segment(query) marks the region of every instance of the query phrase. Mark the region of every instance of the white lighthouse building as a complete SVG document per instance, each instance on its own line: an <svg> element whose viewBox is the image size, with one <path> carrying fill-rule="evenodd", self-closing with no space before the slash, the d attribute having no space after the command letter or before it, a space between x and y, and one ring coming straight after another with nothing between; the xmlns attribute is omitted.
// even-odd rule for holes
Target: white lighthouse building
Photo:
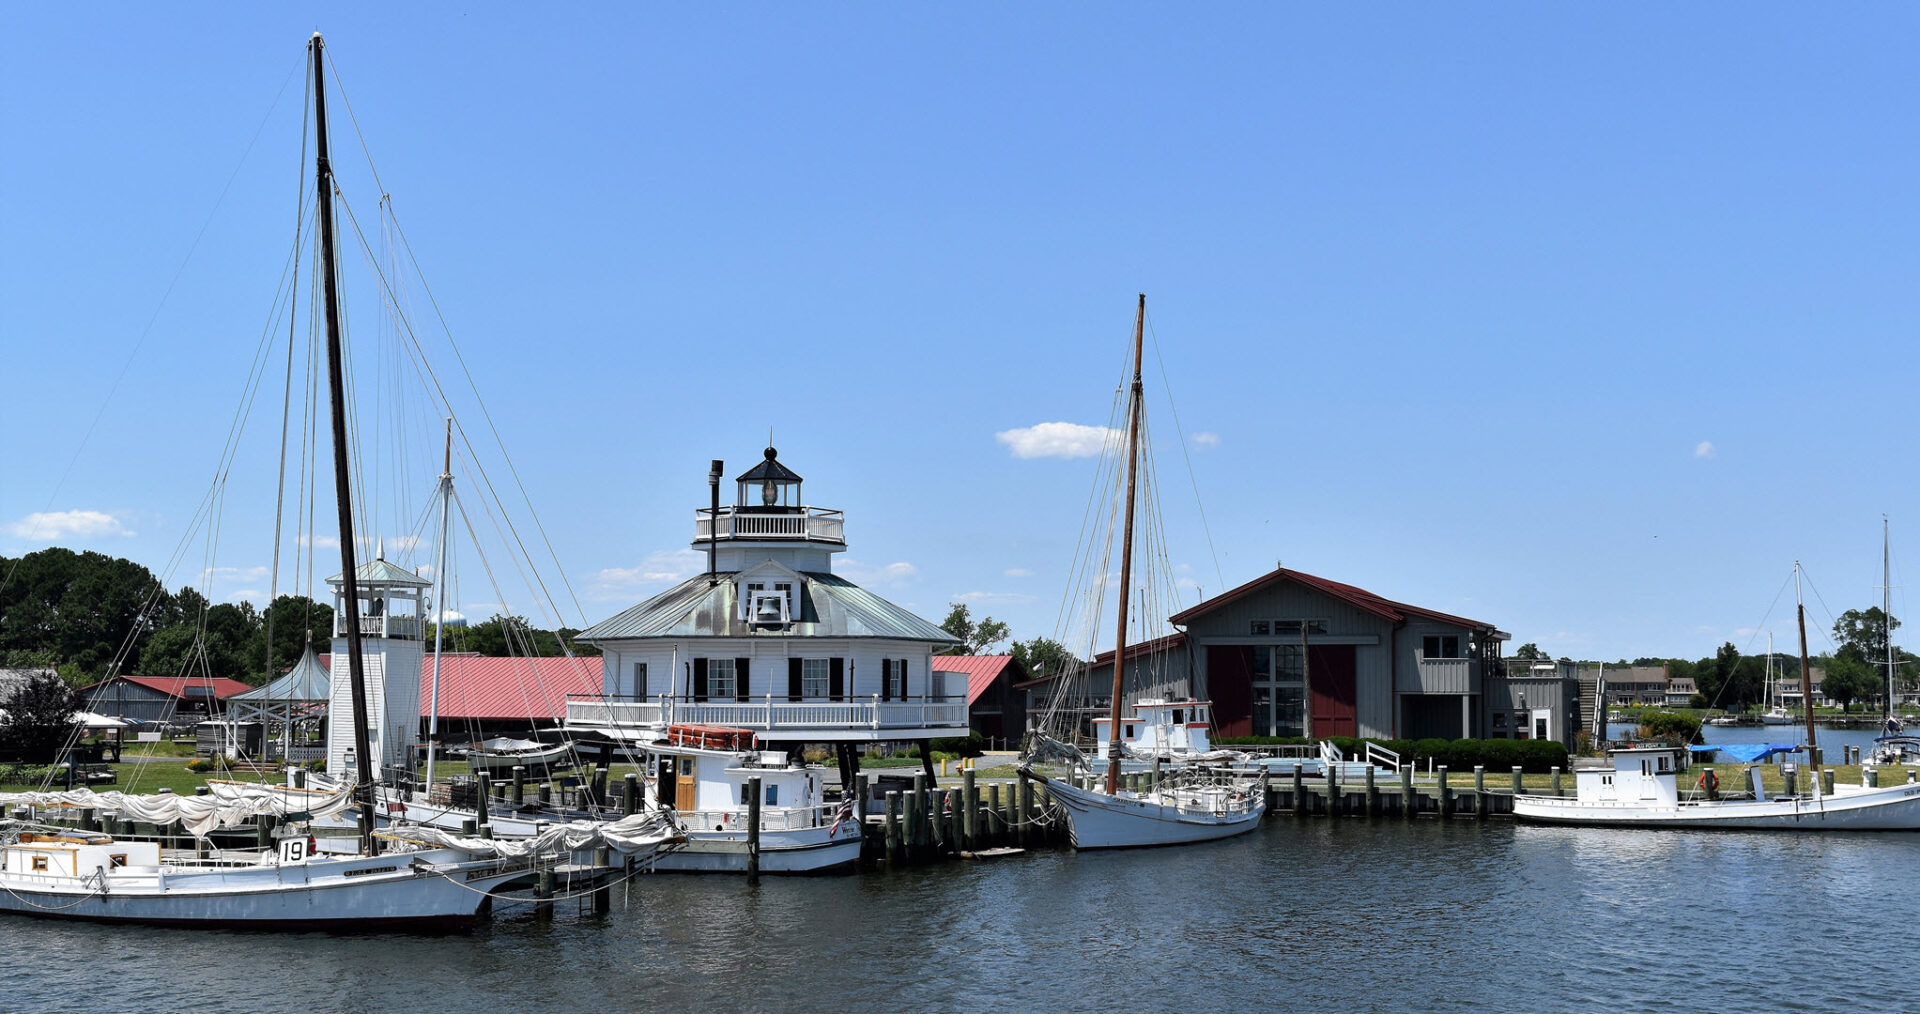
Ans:
<svg viewBox="0 0 1920 1014"><path fill-rule="evenodd" d="M801 478L768 447L762 461L736 479L736 503L720 505L721 461L712 462L710 506L697 510L693 548L708 552L709 570L583 631L576 640L597 646L604 654L603 695L568 703L568 728L632 745L657 741L669 725L709 725L751 730L763 745L790 749L806 743L834 745L844 764L853 763L854 744L964 736L968 730L966 686L945 687L931 667L933 654L955 642L942 628L832 573L832 557L846 549L843 512L805 505Z"/></svg>
<svg viewBox="0 0 1920 1014"><path fill-rule="evenodd" d="M341 574L326 579L333 590L335 626L330 663L330 685L326 764L329 775L346 780L359 759L354 757L353 710L346 635L348 622L358 622L361 635L374 780L381 784L410 768L419 738L423 608L431 581L385 560L383 551L376 551L376 559L356 567L357 603L344 602Z"/></svg>

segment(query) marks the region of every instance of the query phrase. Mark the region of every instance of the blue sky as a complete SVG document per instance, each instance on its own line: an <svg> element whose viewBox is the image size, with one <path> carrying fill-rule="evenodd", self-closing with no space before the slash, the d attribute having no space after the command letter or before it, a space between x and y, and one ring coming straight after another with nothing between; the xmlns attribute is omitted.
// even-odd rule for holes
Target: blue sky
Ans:
<svg viewBox="0 0 1920 1014"><path fill-rule="evenodd" d="M847 573L937 621L952 600L1011 622L1018 637L1052 633L1093 461L1017 454L1013 430L1105 422L1139 291L1145 293L1179 428L1156 376L1148 386L1161 451L1185 434L1218 562L1199 526L1183 460L1161 460L1172 557L1195 595L1286 565L1489 622L1555 653L1587 658L1709 654L1724 639L1759 651L1766 626L1790 642L1790 603L1774 599L1797 557L1815 582L1809 626L1878 600L1880 515L1893 519L1896 614L1905 613L1899 550L1920 528L1908 448L1920 315L1920 136L1912 128L1914 11L1889 4L1833 12L1783 5L1450 6L1110 5L583 7L330 5L261 7L11 6L0 12L0 180L9 204L0 236L0 555L57 543L169 566L205 493L262 335L293 238L305 37L321 29L396 213L537 509L572 594L567 622L608 616L699 565L685 552L710 457L737 474L756 459L769 431L816 503L848 511ZM278 383L255 403L221 508L218 544L189 540L169 584L207 583L216 599L260 592L271 550ZM401 432L370 435L376 531L398 541L416 529L436 465L434 412L402 386L363 389ZM469 563L456 608L541 613L515 576L494 592ZM395 360L366 290L351 304L357 355ZM353 210L373 229L380 187L341 170ZM336 161L365 165L336 106ZM433 319L423 288L406 293L417 321Z"/></svg>

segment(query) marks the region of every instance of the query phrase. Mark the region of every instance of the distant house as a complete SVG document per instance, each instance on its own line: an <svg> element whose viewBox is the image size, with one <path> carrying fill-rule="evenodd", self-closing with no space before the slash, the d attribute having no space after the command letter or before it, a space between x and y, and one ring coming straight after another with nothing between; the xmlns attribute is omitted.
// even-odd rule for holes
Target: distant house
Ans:
<svg viewBox="0 0 1920 1014"><path fill-rule="evenodd" d="M1693 677L1670 677L1665 694L1665 703L1668 707L1677 708L1688 707L1697 690Z"/></svg>
<svg viewBox="0 0 1920 1014"><path fill-rule="evenodd" d="M931 669L945 680L944 694L955 697L964 683L968 703L970 728L987 740L992 748L1008 749L1017 744L1026 727L1026 693L1018 687L1027 681L1027 669L1011 655L977 656L933 656Z"/></svg>
<svg viewBox="0 0 1920 1014"><path fill-rule="evenodd" d="M133 676L116 676L82 689L87 702L84 709L100 715L151 722L203 720L223 713L223 700L253 689L249 684L226 678Z"/></svg>
<svg viewBox="0 0 1920 1014"><path fill-rule="evenodd" d="M1606 703L1610 706L1640 706L1659 707L1668 705L1668 693L1671 682L1668 665L1663 664L1656 666L1605 666L1603 674ZM1583 670L1598 670L1598 665L1583 667Z"/></svg>

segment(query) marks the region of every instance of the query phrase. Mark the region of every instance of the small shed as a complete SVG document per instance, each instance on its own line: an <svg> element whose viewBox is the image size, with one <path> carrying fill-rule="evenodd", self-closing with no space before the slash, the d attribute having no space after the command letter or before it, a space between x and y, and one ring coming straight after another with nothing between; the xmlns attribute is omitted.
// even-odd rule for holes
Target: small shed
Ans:
<svg viewBox="0 0 1920 1014"><path fill-rule="evenodd" d="M1026 682L1028 674L1024 666L1011 655L973 656L933 656L931 669L937 674L943 674L945 694L956 697L963 681L966 690L970 728L987 740L990 748L1009 749L1017 744L1026 727L1026 696L1015 684Z"/></svg>

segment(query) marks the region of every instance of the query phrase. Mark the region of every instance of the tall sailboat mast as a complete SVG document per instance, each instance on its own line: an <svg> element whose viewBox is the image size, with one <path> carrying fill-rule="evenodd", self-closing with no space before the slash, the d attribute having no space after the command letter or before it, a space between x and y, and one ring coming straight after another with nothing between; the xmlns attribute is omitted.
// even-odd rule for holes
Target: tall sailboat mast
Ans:
<svg viewBox="0 0 1920 1014"><path fill-rule="evenodd" d="M1138 457L1138 436L1143 388L1141 368L1145 295L1139 295L1134 338L1134 366L1130 393L1126 493L1117 622L1117 644L1115 654L1110 719L1109 761L1106 788L1109 795L1117 794L1120 780L1122 745L1122 720L1125 656L1127 641L1128 607L1131 590L1131 572L1135 507L1136 472Z"/></svg>
<svg viewBox="0 0 1920 1014"><path fill-rule="evenodd" d="M437 702L440 685L440 673L445 615L445 578L450 506L452 492L451 457L453 419L448 417L445 454L439 485L441 500L440 528L434 575L436 586L433 602L435 613L435 632L429 693L429 725L426 764L426 784L430 789L433 783L436 757L438 712Z"/></svg>
<svg viewBox="0 0 1920 1014"><path fill-rule="evenodd" d="M1808 757L1810 773L1816 784L1819 777L1817 744L1810 676L1810 663L1807 644L1804 604L1801 595L1800 566L1797 560L1795 566L1796 608L1800 642L1800 655L1802 666L1802 683L1808 747Z"/></svg>
<svg viewBox="0 0 1920 1014"><path fill-rule="evenodd" d="M1898 729L1894 719L1894 691L1895 655L1891 637L1892 620L1890 606L1890 532L1888 518L1883 513L1883 635L1885 642L1885 660L1886 672L1883 714L1884 732L1891 733Z"/></svg>
<svg viewBox="0 0 1920 1014"><path fill-rule="evenodd" d="M335 257L335 232L324 81L325 58L323 37L317 31L310 39L316 130L316 212L319 225L332 437L342 574L342 589L351 694L356 764L354 795L360 805L360 829L363 850L370 854L375 850L373 766L369 737L367 691L360 624L355 539L351 502L351 480L347 444L337 264Z"/></svg>

